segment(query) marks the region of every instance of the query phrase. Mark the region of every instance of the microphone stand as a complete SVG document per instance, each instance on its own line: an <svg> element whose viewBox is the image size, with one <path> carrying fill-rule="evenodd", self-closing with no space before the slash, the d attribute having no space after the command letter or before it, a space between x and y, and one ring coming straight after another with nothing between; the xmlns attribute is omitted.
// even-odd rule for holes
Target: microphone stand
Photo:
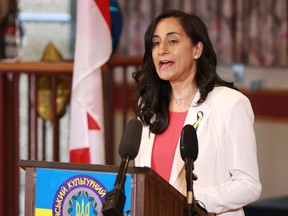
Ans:
<svg viewBox="0 0 288 216"><path fill-rule="evenodd" d="M185 166L186 174L187 192L187 204L188 216L197 216L198 214L196 210L196 205L193 188L193 180L197 180L197 176L193 174L194 167L194 163L192 159L190 158L185 158Z"/></svg>
<svg viewBox="0 0 288 216"><path fill-rule="evenodd" d="M126 179L126 175L129 163L130 157L129 155L124 155L121 161L121 162L116 180L114 185L114 189L107 193L104 204L103 202L102 212L104 216L122 216L123 214L123 210L126 198L124 190L124 184Z"/></svg>

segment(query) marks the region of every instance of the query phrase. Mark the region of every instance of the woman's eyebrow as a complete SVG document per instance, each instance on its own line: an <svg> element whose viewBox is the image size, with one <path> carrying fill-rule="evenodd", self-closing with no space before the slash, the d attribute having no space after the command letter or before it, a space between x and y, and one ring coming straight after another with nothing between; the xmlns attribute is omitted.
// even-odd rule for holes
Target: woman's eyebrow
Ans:
<svg viewBox="0 0 288 216"><path fill-rule="evenodd" d="M168 36L176 34L177 35L182 35L180 33L176 32L169 32L165 35ZM158 35L154 35L153 34L152 39L156 37L161 37Z"/></svg>

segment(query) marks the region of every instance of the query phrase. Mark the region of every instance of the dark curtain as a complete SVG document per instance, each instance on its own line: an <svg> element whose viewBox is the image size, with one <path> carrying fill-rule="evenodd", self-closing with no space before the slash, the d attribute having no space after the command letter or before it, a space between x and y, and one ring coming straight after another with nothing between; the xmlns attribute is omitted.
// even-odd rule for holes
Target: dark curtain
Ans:
<svg viewBox="0 0 288 216"><path fill-rule="evenodd" d="M152 19L162 11L168 9L179 9L189 13L193 13L199 16L206 24L208 28L210 36L220 64L244 63L249 65L280 66L288 66L288 0L191 0L156 0L118 0L124 19L124 25L117 53L125 55L142 55L144 51L143 37L146 29Z"/></svg>

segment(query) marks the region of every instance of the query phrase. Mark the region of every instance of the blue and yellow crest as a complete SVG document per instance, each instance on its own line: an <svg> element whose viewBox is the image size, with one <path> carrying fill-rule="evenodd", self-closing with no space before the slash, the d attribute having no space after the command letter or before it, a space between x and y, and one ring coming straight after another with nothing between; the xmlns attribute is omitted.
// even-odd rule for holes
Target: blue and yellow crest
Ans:
<svg viewBox="0 0 288 216"><path fill-rule="evenodd" d="M41 168L37 168L36 171L35 212L35 216L102 216L102 206L108 191L113 189L117 174L115 173L92 172L86 171L64 170ZM124 212L129 212L130 208L131 188L132 175L128 174L126 175L125 192L127 200L124 207Z"/></svg>
<svg viewBox="0 0 288 216"><path fill-rule="evenodd" d="M55 216L65 215L76 216L97 216L102 207L102 204L105 198L107 191L103 184L96 179L90 176L86 175L76 175L66 180L61 184L56 193L54 199L52 207L52 215Z"/></svg>

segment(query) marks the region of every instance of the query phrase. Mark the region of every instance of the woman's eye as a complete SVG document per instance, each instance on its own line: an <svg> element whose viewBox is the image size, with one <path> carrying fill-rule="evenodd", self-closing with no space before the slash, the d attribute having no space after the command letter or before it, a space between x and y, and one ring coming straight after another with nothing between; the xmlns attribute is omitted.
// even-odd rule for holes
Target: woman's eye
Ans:
<svg viewBox="0 0 288 216"><path fill-rule="evenodd" d="M155 41L153 42L152 43L153 47L158 46L160 43L161 42Z"/></svg>
<svg viewBox="0 0 288 216"><path fill-rule="evenodd" d="M178 42L177 40L169 40L170 45L171 44L174 44Z"/></svg>

